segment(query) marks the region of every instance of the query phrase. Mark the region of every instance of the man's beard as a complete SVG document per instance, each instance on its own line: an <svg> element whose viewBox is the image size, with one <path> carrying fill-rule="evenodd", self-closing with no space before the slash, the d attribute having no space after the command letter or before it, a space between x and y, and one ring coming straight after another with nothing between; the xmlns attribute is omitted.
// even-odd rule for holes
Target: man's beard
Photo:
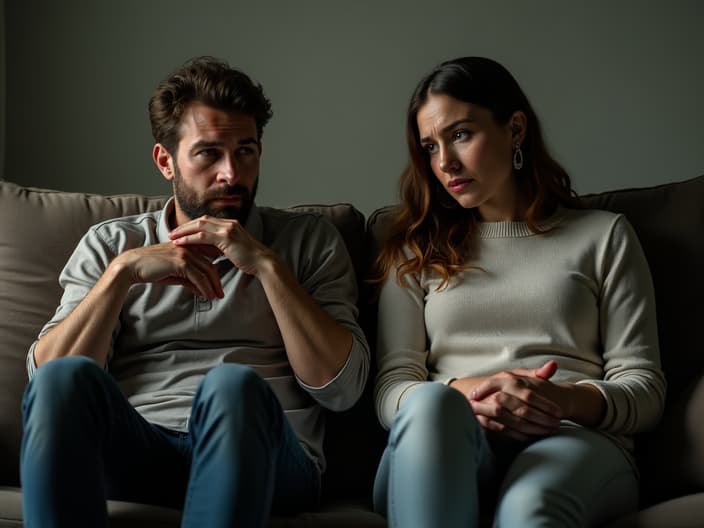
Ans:
<svg viewBox="0 0 704 528"><path fill-rule="evenodd" d="M258 179L256 180L251 193L246 187L238 184L222 187L216 190L209 190L201 197L184 183L176 163L174 169L174 178L173 182L175 198L184 214L191 219L195 219L205 215L220 218L236 220L244 225L254 202L258 185ZM215 199L239 195L241 199L241 205L231 205L216 209L209 208L209 202Z"/></svg>

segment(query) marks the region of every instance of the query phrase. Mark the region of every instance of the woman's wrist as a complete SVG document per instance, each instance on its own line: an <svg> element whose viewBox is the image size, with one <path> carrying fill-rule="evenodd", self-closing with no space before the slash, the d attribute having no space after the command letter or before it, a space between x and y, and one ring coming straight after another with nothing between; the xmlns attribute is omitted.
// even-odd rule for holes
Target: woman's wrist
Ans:
<svg viewBox="0 0 704 528"><path fill-rule="evenodd" d="M561 404L565 413L564 418L584 426L591 427L596 427L601 423L606 412L606 402L601 392L594 386L590 384L560 383L559 385L564 391L565 397Z"/></svg>

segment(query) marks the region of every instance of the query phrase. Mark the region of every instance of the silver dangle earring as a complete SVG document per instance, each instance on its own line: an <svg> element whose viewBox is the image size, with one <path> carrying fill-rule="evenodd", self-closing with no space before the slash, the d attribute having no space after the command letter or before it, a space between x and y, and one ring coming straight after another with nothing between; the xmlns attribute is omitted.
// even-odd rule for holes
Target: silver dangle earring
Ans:
<svg viewBox="0 0 704 528"><path fill-rule="evenodd" d="M517 143L514 149L512 163L513 161L513 167L516 171L520 171L522 169L524 162L523 154L521 148L520 143Z"/></svg>

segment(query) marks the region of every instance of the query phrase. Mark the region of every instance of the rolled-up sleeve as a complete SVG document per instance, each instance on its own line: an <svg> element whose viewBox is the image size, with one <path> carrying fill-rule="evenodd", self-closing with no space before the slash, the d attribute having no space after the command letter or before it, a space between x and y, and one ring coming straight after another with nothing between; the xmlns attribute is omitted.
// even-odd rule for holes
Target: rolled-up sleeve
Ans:
<svg viewBox="0 0 704 528"><path fill-rule="evenodd" d="M85 297L102 275L115 254L114 250L100 235L96 228L91 228L82 238L67 262L59 277L59 282L63 292L59 305L51 319L43 326L38 337L29 348L26 360L26 366L29 378L32 378L37 368L34 351L38 341L48 332L66 318ZM114 331L107 357L112 357L113 352L112 348L115 336L119 330L119 325Z"/></svg>
<svg viewBox="0 0 704 528"><path fill-rule="evenodd" d="M340 411L350 408L360 397L365 387L369 372L370 353L366 337L358 323L357 292L357 280L348 251L337 229L321 216L308 233L307 238L305 264L300 265L299 273L301 285L330 317L349 330L352 336L352 342L345 363L333 379L321 387L311 387L297 378L298 383L322 406L335 411Z"/></svg>

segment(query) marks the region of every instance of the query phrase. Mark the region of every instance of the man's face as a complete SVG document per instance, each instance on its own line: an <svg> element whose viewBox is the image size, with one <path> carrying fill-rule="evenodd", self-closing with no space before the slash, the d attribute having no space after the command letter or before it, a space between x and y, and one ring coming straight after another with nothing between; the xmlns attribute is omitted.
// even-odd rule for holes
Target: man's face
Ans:
<svg viewBox="0 0 704 528"><path fill-rule="evenodd" d="M192 103L184 113L180 128L180 138L175 158L171 158L172 171L162 171L168 179L172 179L176 204L176 226L204 215L237 220L242 222L246 220L256 195L261 147L258 141L256 122L252 116L240 113L229 113L198 103ZM157 165L162 166L157 159Z"/></svg>
<svg viewBox="0 0 704 528"><path fill-rule="evenodd" d="M206 215L219 218L234 219L244 224L250 211L255 198L258 184L257 178L251 190L242 184L229 185L218 190L213 189L201 195L185 181L176 161L174 168L173 188L177 206L188 219L194 219Z"/></svg>

